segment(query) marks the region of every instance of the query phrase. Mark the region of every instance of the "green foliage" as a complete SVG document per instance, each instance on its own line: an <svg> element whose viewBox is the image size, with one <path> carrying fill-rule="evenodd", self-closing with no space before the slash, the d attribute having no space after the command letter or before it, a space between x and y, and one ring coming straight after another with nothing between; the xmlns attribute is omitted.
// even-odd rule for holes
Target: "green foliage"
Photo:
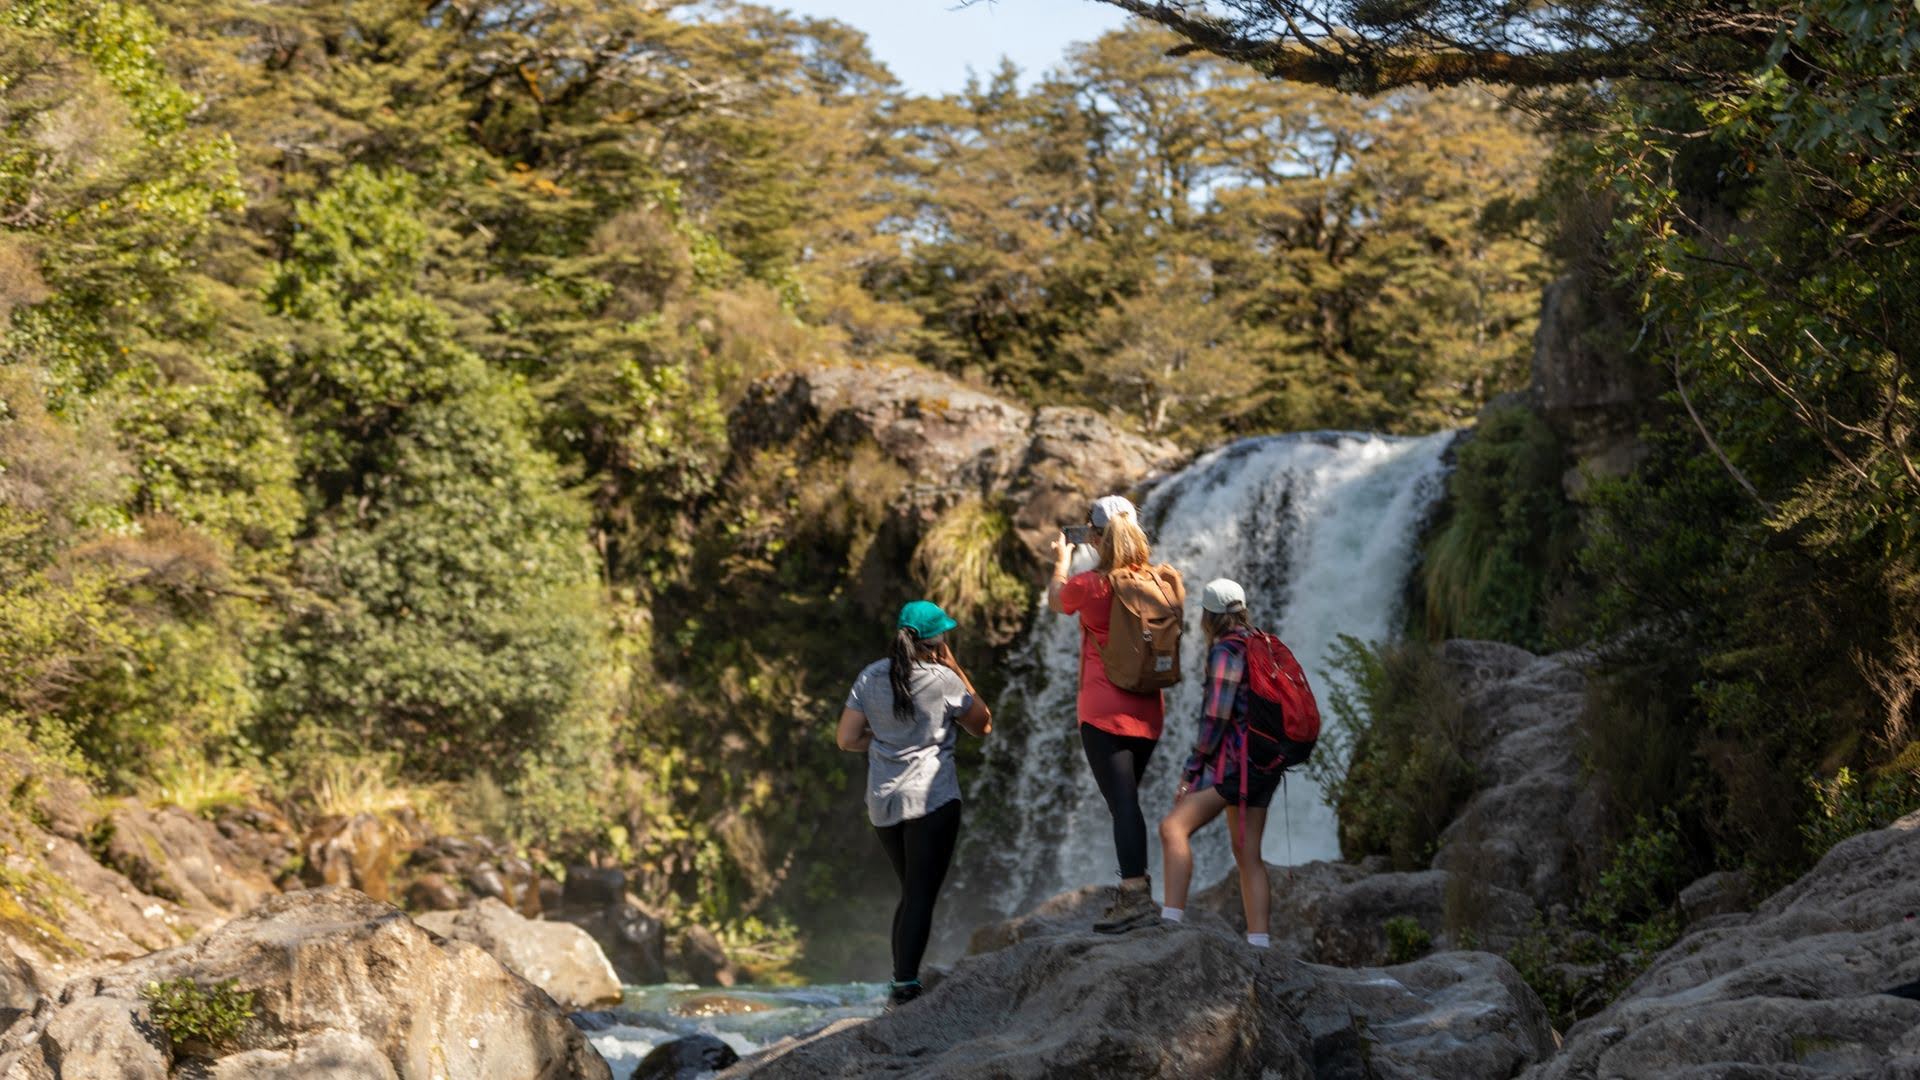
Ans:
<svg viewBox="0 0 1920 1080"><path fill-rule="evenodd" d="M1377 854L1389 856L1397 870L1424 869L1442 832L1474 790L1475 773L1464 752L1472 732L1462 702L1444 665L1427 644L1416 642L1373 646L1344 635L1334 653L1334 664L1346 677L1353 689L1337 688L1329 699L1337 724L1329 724L1322 737L1322 751L1312 763L1328 802L1338 814L1342 855L1351 860Z"/></svg>
<svg viewBox="0 0 1920 1080"><path fill-rule="evenodd" d="M1388 963L1397 965L1411 962L1426 954L1432 948L1432 936L1417 920L1407 916L1396 916L1386 920L1383 925L1388 945Z"/></svg>
<svg viewBox="0 0 1920 1080"><path fill-rule="evenodd" d="M1843 765L1831 778L1811 780L1815 802L1803 827L1811 851L1824 852L1840 841L1863 832L1883 828L1920 807L1920 777L1909 769L1896 768L1863 777ZM1915 757L1911 745L1906 758Z"/></svg>
<svg viewBox="0 0 1920 1080"><path fill-rule="evenodd" d="M497 373L453 341L446 318L410 289L424 239L409 181L355 168L299 213L300 238L273 291L274 302L315 344L290 348L271 376L301 424L305 472L315 479L313 534L300 551L300 581L324 601L292 621L274 685L277 712L289 717L326 717L370 747L397 749L419 771L456 777L546 745L579 714L601 658L596 586L586 552L586 514L562 490L558 470L528 435L534 402L515 378Z"/></svg>
<svg viewBox="0 0 1920 1080"><path fill-rule="evenodd" d="M1650 437L1651 456L1633 477L1596 486L1583 567L1596 580L1600 634L1619 635L1609 663L1679 693L1660 725L1692 768L1678 783L1725 862L1750 864L1760 881L1790 879L1836 832L1802 827L1822 812L1805 775L1870 770L1896 760L1910 744L1911 700L1920 680L1920 566L1915 560L1920 484L1909 445L1918 407L1901 343L1913 339L1920 303L1912 245L1913 129L1915 13L1898 5L1825 0L1799 10L1752 66L1701 94L1645 88L1616 100L1599 135L1569 148L1570 169L1611 218L1603 242L1621 291L1640 312L1639 346L1673 386L1669 411Z"/></svg>
<svg viewBox="0 0 1920 1080"><path fill-rule="evenodd" d="M141 991L154 1021L166 1034L177 1054L183 1048L217 1048L230 1044L255 1014L255 994L238 989L237 980L230 979L203 986L188 975L168 980L148 982Z"/></svg>
<svg viewBox="0 0 1920 1080"><path fill-rule="evenodd" d="M1545 423L1526 409L1511 406L1486 413L1457 451L1458 461L1449 478L1448 516L1427 540L1419 578L1425 611L1424 632L1430 640L1458 637L1503 641L1538 650L1547 642L1552 601L1568 572L1578 527L1574 511L1562 492L1561 478L1568 466L1566 455Z"/></svg>
<svg viewBox="0 0 1920 1080"><path fill-rule="evenodd" d="M948 509L923 536L912 557L913 578L924 594L940 603L959 623L987 632L995 641L1008 640L1022 623L1030 597L1026 584L1005 568L1004 560L1012 525L1006 514L990 508L980 499L968 499Z"/></svg>

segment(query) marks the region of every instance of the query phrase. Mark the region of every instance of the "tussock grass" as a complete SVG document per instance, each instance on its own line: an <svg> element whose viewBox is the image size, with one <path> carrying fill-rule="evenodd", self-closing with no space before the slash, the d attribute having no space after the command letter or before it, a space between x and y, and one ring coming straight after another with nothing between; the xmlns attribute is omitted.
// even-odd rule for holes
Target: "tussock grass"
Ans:
<svg viewBox="0 0 1920 1080"><path fill-rule="evenodd" d="M1030 596L1024 583L1006 569L1001 559L1012 530L1008 516L977 498L968 498L949 509L922 538L912 558L912 574L926 596L942 606L965 627L981 628L990 635L1020 621Z"/></svg>

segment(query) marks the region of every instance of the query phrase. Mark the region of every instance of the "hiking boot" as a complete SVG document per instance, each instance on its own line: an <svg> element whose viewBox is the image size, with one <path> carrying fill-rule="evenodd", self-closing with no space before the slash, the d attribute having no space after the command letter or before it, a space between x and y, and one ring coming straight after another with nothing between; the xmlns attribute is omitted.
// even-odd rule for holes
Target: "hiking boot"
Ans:
<svg viewBox="0 0 1920 1080"><path fill-rule="evenodd" d="M1137 883L1123 882L1115 888L1114 897L1104 916L1091 927L1096 932L1106 934L1118 934L1160 922L1160 908L1152 899L1150 877Z"/></svg>
<svg viewBox="0 0 1920 1080"><path fill-rule="evenodd" d="M923 987L917 979L909 982L890 982L888 999L883 1011L889 1013L922 995Z"/></svg>

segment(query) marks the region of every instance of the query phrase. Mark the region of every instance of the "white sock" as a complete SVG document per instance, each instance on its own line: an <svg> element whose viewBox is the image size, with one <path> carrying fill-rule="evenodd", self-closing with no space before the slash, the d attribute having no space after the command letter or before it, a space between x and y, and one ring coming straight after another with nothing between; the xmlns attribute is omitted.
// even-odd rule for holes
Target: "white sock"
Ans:
<svg viewBox="0 0 1920 1080"><path fill-rule="evenodd" d="M1184 921L1184 910L1180 908L1168 907L1162 907L1161 916L1163 920L1176 923Z"/></svg>
<svg viewBox="0 0 1920 1080"><path fill-rule="evenodd" d="M1259 948L1270 948L1270 937L1268 933L1250 933L1246 935L1248 943L1253 946Z"/></svg>

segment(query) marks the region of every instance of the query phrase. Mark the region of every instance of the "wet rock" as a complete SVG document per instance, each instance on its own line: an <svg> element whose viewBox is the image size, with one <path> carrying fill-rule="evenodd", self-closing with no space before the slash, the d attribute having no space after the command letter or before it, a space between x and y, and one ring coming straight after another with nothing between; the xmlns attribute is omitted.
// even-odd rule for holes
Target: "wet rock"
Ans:
<svg viewBox="0 0 1920 1080"><path fill-rule="evenodd" d="M712 1035L696 1034L672 1040L657 1046L642 1059L632 1074L632 1080L697 1080L732 1065L739 1060L739 1055L727 1043Z"/></svg>
<svg viewBox="0 0 1920 1080"><path fill-rule="evenodd" d="M1759 905L1750 917L1721 916L1689 931L1604 1011L1572 1027L1558 1056L1528 1073L1529 1080L1585 1080L1630 1076L1920 1076L1920 1002L1884 992L1920 979L1920 814L1915 813L1882 830L1861 834L1835 845L1811 872Z"/></svg>
<svg viewBox="0 0 1920 1080"><path fill-rule="evenodd" d="M563 905L551 913L550 918L580 927L602 948L623 984L645 985L663 982L667 979L665 931L661 921L630 894L625 894L617 902L597 907L585 908Z"/></svg>
<svg viewBox="0 0 1920 1080"><path fill-rule="evenodd" d="M416 917L421 926L447 939L469 942L483 948L513 972L540 987L564 1007L576 1009L617 1002L621 996L621 986L610 963L592 938L579 928L566 923L530 920L490 896L472 907L456 911L427 912Z"/></svg>
<svg viewBox="0 0 1920 1080"><path fill-rule="evenodd" d="M183 946L157 952L68 984L29 1020L19 1022L0 1039L0 1076L42 1077L169 1075L164 1055L153 1073L132 1072L127 1062L153 1064L153 1023L140 989L150 982L186 977L206 985L230 979L253 996L255 1019L243 1024L231 1043L190 1064L206 1077L385 1076L483 1080L502 1076L609 1080L608 1067L547 996L471 943L439 943L395 909L351 890L329 887L273 896L248 913ZM90 1045L117 1048L112 1072L75 1072L63 1032L80 1030Z"/></svg>
<svg viewBox="0 0 1920 1080"><path fill-rule="evenodd" d="M674 954L670 958L670 966L684 972L689 981L702 985L732 986L736 980L724 947L713 932L702 926L694 925L688 927L676 942Z"/></svg>

